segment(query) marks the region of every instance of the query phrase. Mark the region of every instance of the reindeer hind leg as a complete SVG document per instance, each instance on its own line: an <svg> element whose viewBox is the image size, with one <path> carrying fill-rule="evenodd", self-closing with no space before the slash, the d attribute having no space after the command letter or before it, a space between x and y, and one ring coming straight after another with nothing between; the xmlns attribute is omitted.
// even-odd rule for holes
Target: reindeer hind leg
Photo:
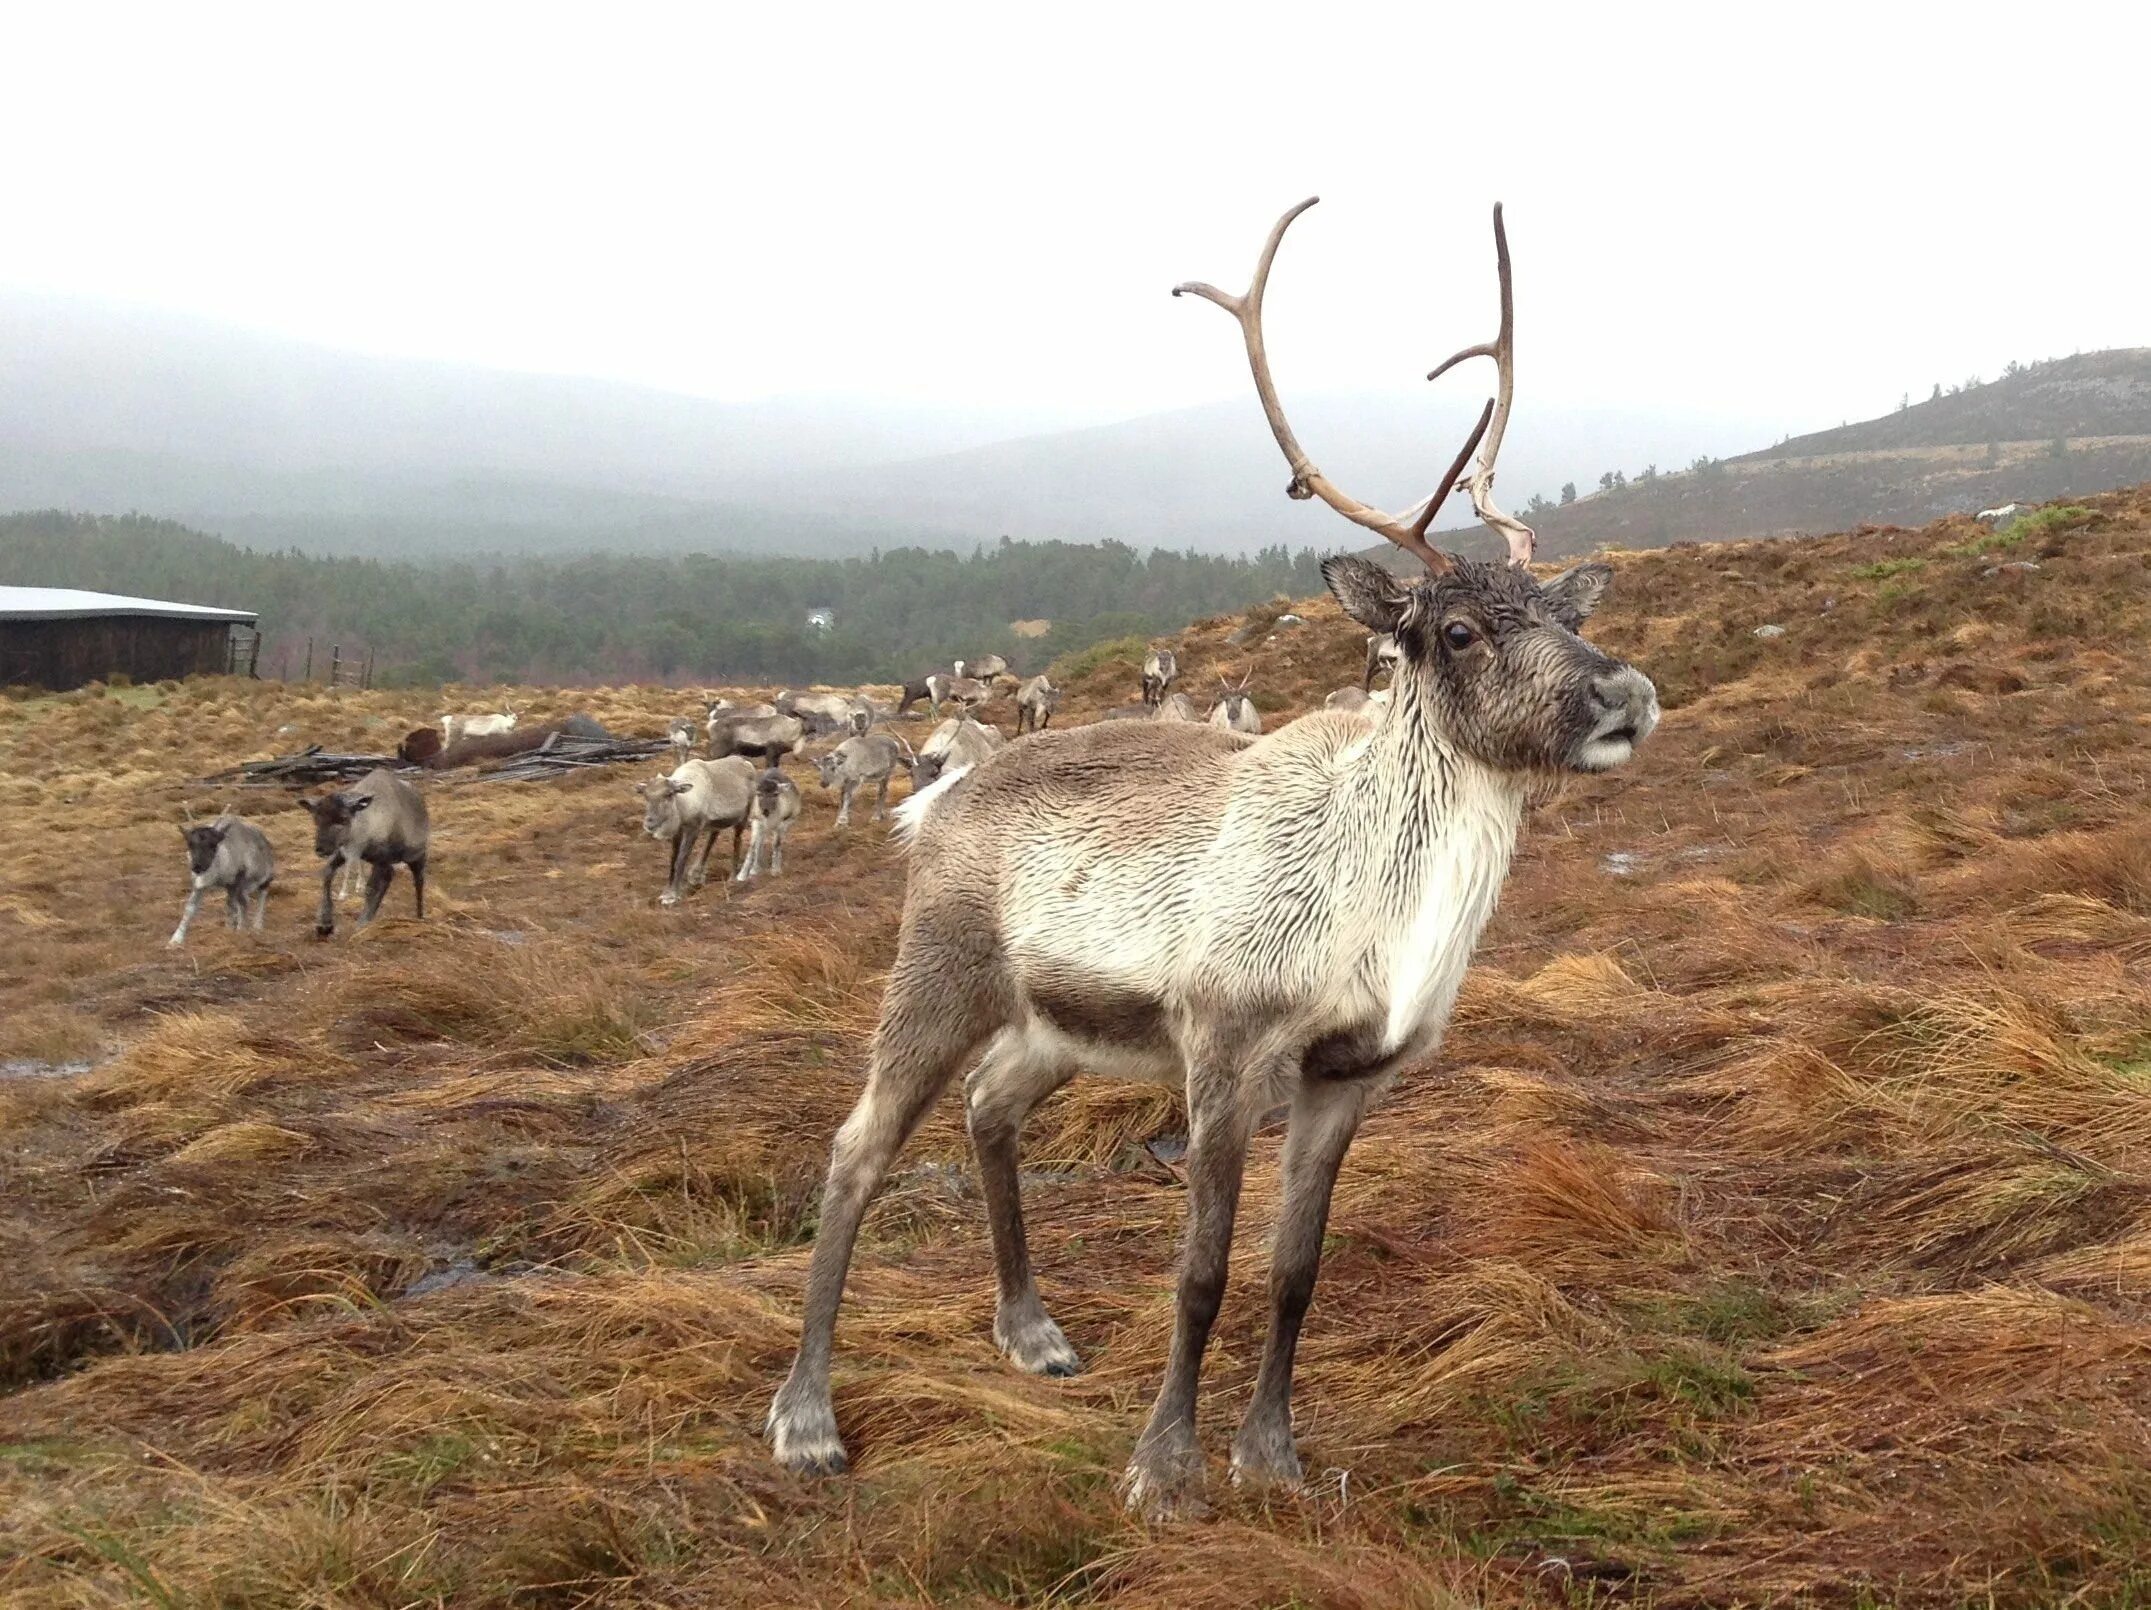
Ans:
<svg viewBox="0 0 2151 1610"><path fill-rule="evenodd" d="M841 1471L848 1460L835 1420L829 1377L835 1323L860 1224L898 1151L967 1058L1008 1016L1009 993L997 959L978 936L991 930L967 910L907 921L875 1036L866 1088L835 1137L806 1287L800 1347L786 1380L771 1403L766 1428L780 1463L810 1475Z"/></svg>
<svg viewBox="0 0 2151 1610"><path fill-rule="evenodd" d="M1068 1081L1075 1070L1056 1056L1040 1055L1029 1046L1020 1027L1003 1028L965 1082L966 1118L985 1198L996 1264L998 1301L993 1330L995 1343L1021 1371L1052 1376L1074 1375L1081 1366L1077 1354L1041 1302L1033 1274L1022 1213L1020 1183L1020 1133L1032 1109Z"/></svg>

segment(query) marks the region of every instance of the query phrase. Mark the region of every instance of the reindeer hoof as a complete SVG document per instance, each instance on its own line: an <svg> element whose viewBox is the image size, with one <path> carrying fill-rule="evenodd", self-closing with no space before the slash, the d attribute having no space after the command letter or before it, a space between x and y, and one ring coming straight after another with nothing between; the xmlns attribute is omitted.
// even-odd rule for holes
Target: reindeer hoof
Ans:
<svg viewBox="0 0 2151 1610"><path fill-rule="evenodd" d="M1163 1438L1141 1438L1119 1484L1125 1508L1152 1523L1199 1518L1208 1511L1201 1494L1203 1459L1191 1427Z"/></svg>
<svg viewBox="0 0 2151 1610"><path fill-rule="evenodd" d="M848 1456L837 1431L833 1411L827 1403L803 1408L787 1408L781 1394L770 1410L765 1430L779 1464L799 1475L821 1477L843 1474L849 1467Z"/></svg>
<svg viewBox="0 0 2151 1610"><path fill-rule="evenodd" d="M1042 1313L1024 1323L1006 1323L996 1320L994 1340L1015 1367L1026 1372L1053 1378L1067 1378L1078 1374L1081 1366L1079 1356L1056 1323Z"/></svg>

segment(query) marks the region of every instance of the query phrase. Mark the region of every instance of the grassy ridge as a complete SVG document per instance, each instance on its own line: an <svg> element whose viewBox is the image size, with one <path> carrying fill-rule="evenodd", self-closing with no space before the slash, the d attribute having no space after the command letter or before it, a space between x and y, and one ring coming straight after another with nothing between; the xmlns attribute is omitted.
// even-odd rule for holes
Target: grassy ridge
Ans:
<svg viewBox="0 0 2151 1610"><path fill-rule="evenodd" d="M129 704L88 693L0 710L0 944L36 963L0 977L0 1057L95 1058L84 1076L0 1080L0 1594L28 1603L1525 1605L1583 1603L2143 1604L2151 1583L2151 693L2150 488L2038 520L2000 554L1975 524L1623 556L1595 635L1659 678L1668 720L1632 768L1539 802L1439 1065L1402 1081L1346 1163L1299 1377L1305 1496L1215 1493L1213 1520L1151 1531L1123 1516L1111 1489L1163 1360L1182 1187L1169 1158L1180 1110L1156 1091L1081 1080L1041 1110L1027 1139L1027 1194L1045 1294L1090 1367L1065 1384L1012 1375L992 1355L990 1254L954 1104L931 1116L868 1224L842 1332L836 1396L860 1473L815 1486L779 1474L755 1434L791 1343L826 1138L856 1092L904 876L878 829L836 835L813 787L782 881L657 912L658 863L615 772L541 785L434 786L439 912L319 947L305 937L305 818L278 795L249 796L287 866L262 940L203 927L184 955L159 950L181 896L175 822L189 775L308 738L359 748L433 713L430 700L199 683ZM1199 623L1178 643L1190 685L1252 657L1265 703L1291 712L1358 676L1361 634L1320 601L1302 626L1235 649L1239 615ZM1259 1142L1201 1418L1215 1473L1258 1355L1277 1134ZM533 699L656 731L677 695L617 687ZM1082 663L1062 720L1084 720L1129 697L1133 671L1117 649Z"/></svg>

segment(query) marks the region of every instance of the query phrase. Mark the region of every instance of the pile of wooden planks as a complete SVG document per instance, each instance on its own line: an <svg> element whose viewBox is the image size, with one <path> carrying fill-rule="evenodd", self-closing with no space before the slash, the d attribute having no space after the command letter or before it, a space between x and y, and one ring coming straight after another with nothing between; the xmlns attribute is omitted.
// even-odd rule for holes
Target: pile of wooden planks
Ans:
<svg viewBox="0 0 2151 1610"><path fill-rule="evenodd" d="M236 784L242 787L302 788L328 783L347 783L380 766L401 772L481 770L456 782L526 780L563 775L587 768L632 763L670 754L669 740L592 736L554 726L470 741L426 757L422 764L414 764L396 755L352 755L327 753L317 744L295 754L245 764L200 780L204 784Z"/></svg>

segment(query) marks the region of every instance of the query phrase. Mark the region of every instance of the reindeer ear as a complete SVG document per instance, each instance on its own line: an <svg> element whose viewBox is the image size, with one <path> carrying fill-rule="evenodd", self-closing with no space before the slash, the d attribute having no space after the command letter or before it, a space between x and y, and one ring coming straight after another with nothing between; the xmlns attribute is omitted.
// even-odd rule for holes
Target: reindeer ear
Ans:
<svg viewBox="0 0 2151 1610"><path fill-rule="evenodd" d="M1613 575L1612 566L1599 562L1576 565L1541 585L1541 591L1557 620L1573 632L1595 611L1610 585Z"/></svg>
<svg viewBox="0 0 2151 1610"><path fill-rule="evenodd" d="M668 786L673 795L682 795L690 791L692 784L674 781L668 781Z"/></svg>
<svg viewBox="0 0 2151 1610"><path fill-rule="evenodd" d="M1348 616L1376 632L1393 632L1399 624L1409 589L1386 568L1354 555L1342 554L1323 560L1322 571L1326 583Z"/></svg>
<svg viewBox="0 0 2151 1610"><path fill-rule="evenodd" d="M351 814L355 815L368 807L373 801L373 795L348 796L346 803Z"/></svg>

